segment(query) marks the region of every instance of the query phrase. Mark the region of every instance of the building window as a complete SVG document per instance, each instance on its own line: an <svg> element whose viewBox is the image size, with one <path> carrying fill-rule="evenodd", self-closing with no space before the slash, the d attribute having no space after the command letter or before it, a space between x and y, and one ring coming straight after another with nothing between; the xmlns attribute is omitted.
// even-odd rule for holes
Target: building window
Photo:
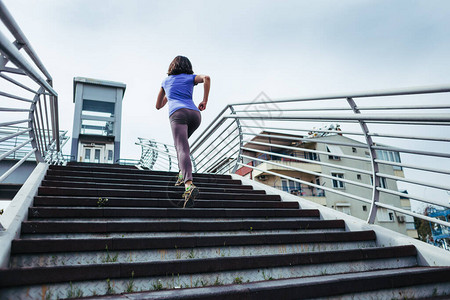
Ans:
<svg viewBox="0 0 450 300"><path fill-rule="evenodd" d="M388 209L382 208L378 208L377 211L377 217L378 221L383 222L395 222L394 215L395 214L391 211L386 210Z"/></svg>
<svg viewBox="0 0 450 300"><path fill-rule="evenodd" d="M319 156L316 154L318 153L304 152L305 156L304 157L309 160L318 161L319 161Z"/></svg>
<svg viewBox="0 0 450 300"><path fill-rule="evenodd" d="M100 161L100 149L95 149L95 153L94 162L99 163Z"/></svg>
<svg viewBox="0 0 450 300"><path fill-rule="evenodd" d="M344 183L344 182L339 180L333 179L333 188L343 189L345 188ZM331 173L331 176L343 179L344 178L344 174L342 173Z"/></svg>
<svg viewBox="0 0 450 300"><path fill-rule="evenodd" d="M398 152L392 151L380 150L376 150L376 154L378 159L392 162L401 163L400 155ZM399 166L393 166L393 168L398 170L402 170L403 169Z"/></svg>
<svg viewBox="0 0 450 300"><path fill-rule="evenodd" d="M91 153L91 149L85 149L85 161L89 162L90 160Z"/></svg>
<svg viewBox="0 0 450 300"><path fill-rule="evenodd" d="M387 185L386 178L382 177L380 177L380 187L386 189L387 189ZM369 177L371 178L371 183L373 186L373 176Z"/></svg>
<svg viewBox="0 0 450 300"><path fill-rule="evenodd" d="M348 215L351 215L351 211L350 206L352 206L348 203L336 203L336 210L344 213Z"/></svg>
<svg viewBox="0 0 450 300"><path fill-rule="evenodd" d="M301 192L301 185L299 182L291 180L282 179L281 182L282 186L281 186L283 191L293 194L299 195Z"/></svg>
<svg viewBox="0 0 450 300"><path fill-rule="evenodd" d="M335 145L326 145L327 152L339 155L342 155L343 153L340 147ZM332 160L340 160L340 156L333 155L329 155L329 159Z"/></svg>
<svg viewBox="0 0 450 300"><path fill-rule="evenodd" d="M108 150L108 161L112 161L113 159L113 151L112 150Z"/></svg>

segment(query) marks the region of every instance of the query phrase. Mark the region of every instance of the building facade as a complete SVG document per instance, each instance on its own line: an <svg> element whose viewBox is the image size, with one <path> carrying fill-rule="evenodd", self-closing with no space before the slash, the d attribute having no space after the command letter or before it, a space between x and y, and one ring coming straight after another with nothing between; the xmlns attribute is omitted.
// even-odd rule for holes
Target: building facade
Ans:
<svg viewBox="0 0 450 300"><path fill-rule="evenodd" d="M319 136L304 137L270 132L262 132L245 145L245 148L252 148L256 151L245 151L243 155L255 157L254 161L249 159L243 162L255 168L245 167L238 169L237 173L265 184L304 198L314 202L365 220L369 217L370 204L351 198L347 194L370 200L373 192L372 183L372 167L369 159L370 155L365 144L336 133ZM376 224L412 237L417 238L413 217L394 212L384 208L377 208ZM404 197L385 193L380 193L380 201L401 208L410 210L411 205L406 193ZM379 164L379 173L401 177L405 177L401 167ZM376 151L377 158L389 161L400 162L400 156L397 151ZM398 191L397 180L381 178L380 187ZM319 187L329 187L326 190ZM285 177L295 178L297 181Z"/></svg>

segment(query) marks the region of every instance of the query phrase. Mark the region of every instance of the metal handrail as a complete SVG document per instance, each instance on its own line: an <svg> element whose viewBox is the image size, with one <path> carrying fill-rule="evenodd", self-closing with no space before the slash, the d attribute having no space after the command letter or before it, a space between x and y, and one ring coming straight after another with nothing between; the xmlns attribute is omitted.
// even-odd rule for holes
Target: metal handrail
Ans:
<svg viewBox="0 0 450 300"><path fill-rule="evenodd" d="M0 160L21 158L17 163L0 175L0 183L16 170L27 160L33 159L39 162L45 162L53 164L59 164L65 161L61 151L62 147L68 140L66 133L59 130L58 109L58 95L52 86L52 78L34 50L26 37L2 1L0 0L0 18L14 40L10 42L5 33L0 31L0 73L1 89L0 93L2 120L0 124ZM14 141L21 140L19 147ZM23 127L12 127L19 125Z"/></svg>
<svg viewBox="0 0 450 300"><path fill-rule="evenodd" d="M237 172L246 167L259 174L273 175L327 191L327 195L337 195L371 204L367 223L375 223L379 208L388 209L400 215L410 215L445 226L450 226L449 222L428 217L401 207L400 199L414 199L428 204L450 207L450 203L444 199L434 199L432 192L450 190L449 142L448 127L450 123L450 105L448 99L441 98L439 94L450 92L450 86L423 87L307 97L295 99L254 101L227 105L191 146L191 153L199 171L220 173ZM304 176L313 176L328 184L334 181L347 185L345 189L337 189L332 186L323 186L285 174L288 170ZM292 156L289 160L298 163L295 167L279 161L288 157L296 150L320 157L318 162ZM324 122L340 123L339 129L324 127ZM346 173L342 180L334 179L332 173ZM327 148L328 144L332 148L341 148L342 153L333 153ZM420 195L424 189L429 189L431 195ZM320 168L320 172L312 171L308 165ZM262 170L255 165L265 162ZM233 144L237 136L241 142ZM401 186L408 194L399 191ZM358 187L368 192L356 191ZM257 157L262 154L269 158ZM394 155L389 158L382 155ZM415 99L421 97L420 102Z"/></svg>

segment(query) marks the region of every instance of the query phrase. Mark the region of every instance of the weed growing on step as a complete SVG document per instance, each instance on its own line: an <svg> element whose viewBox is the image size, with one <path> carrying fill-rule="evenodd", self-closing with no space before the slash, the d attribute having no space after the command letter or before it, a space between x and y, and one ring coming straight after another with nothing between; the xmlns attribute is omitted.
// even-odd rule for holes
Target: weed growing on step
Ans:
<svg viewBox="0 0 450 300"><path fill-rule="evenodd" d="M44 294L46 300L48 300L52 299L52 292L49 288L47 291L46 289L45 296Z"/></svg>
<svg viewBox="0 0 450 300"><path fill-rule="evenodd" d="M219 286L224 284L219 280L219 276L216 276L216 279L213 285L215 286Z"/></svg>
<svg viewBox="0 0 450 300"><path fill-rule="evenodd" d="M126 286L126 288L125 292L130 293L132 293L133 292L135 287L134 284L134 271L132 271L131 277Z"/></svg>
<svg viewBox="0 0 450 300"><path fill-rule="evenodd" d="M0 214L1 216L4 212L4 209L0 209Z"/></svg>
<svg viewBox="0 0 450 300"><path fill-rule="evenodd" d="M152 289L155 290L162 290L163 288L163 286L161 280L157 280L155 284L154 282L152 285Z"/></svg>
<svg viewBox="0 0 450 300"><path fill-rule="evenodd" d="M253 227L250 227L248 231L250 233L254 232L253 231Z"/></svg>
<svg viewBox="0 0 450 300"><path fill-rule="evenodd" d="M205 287L209 285L209 284L208 280L203 281L202 279L201 282L202 287Z"/></svg>
<svg viewBox="0 0 450 300"><path fill-rule="evenodd" d="M97 202L98 207L105 207L107 205L108 199L109 198L104 198L100 197Z"/></svg>
<svg viewBox="0 0 450 300"><path fill-rule="evenodd" d="M75 290L71 281L69 284L69 288L70 287L67 293L67 298L79 298L83 297L83 291L79 288L75 288Z"/></svg>
<svg viewBox="0 0 450 300"><path fill-rule="evenodd" d="M194 259L195 258L195 254L193 249L191 249L188 256L189 259Z"/></svg>
<svg viewBox="0 0 450 300"><path fill-rule="evenodd" d="M273 280L275 279L271 276L267 276L263 270L262 273L264 280Z"/></svg>
<svg viewBox="0 0 450 300"><path fill-rule="evenodd" d="M114 294L116 293L114 288L111 284L111 280L108 278L107 280L106 278L107 288L106 294Z"/></svg>
<svg viewBox="0 0 450 300"><path fill-rule="evenodd" d="M242 284L243 282L243 277L237 276L237 277L233 279L233 284Z"/></svg>
<svg viewBox="0 0 450 300"><path fill-rule="evenodd" d="M105 263L113 262L117 262L118 258L118 252L114 257L110 256L107 244L105 248L107 253L107 254L105 258L102 259L102 262Z"/></svg>

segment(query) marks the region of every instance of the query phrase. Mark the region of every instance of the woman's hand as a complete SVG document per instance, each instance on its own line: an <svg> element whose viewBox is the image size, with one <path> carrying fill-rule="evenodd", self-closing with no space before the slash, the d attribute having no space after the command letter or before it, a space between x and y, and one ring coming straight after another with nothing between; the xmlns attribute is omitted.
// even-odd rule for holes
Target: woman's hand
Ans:
<svg viewBox="0 0 450 300"><path fill-rule="evenodd" d="M206 109L207 102L206 101L202 101L198 106L198 108L201 112L202 111Z"/></svg>

